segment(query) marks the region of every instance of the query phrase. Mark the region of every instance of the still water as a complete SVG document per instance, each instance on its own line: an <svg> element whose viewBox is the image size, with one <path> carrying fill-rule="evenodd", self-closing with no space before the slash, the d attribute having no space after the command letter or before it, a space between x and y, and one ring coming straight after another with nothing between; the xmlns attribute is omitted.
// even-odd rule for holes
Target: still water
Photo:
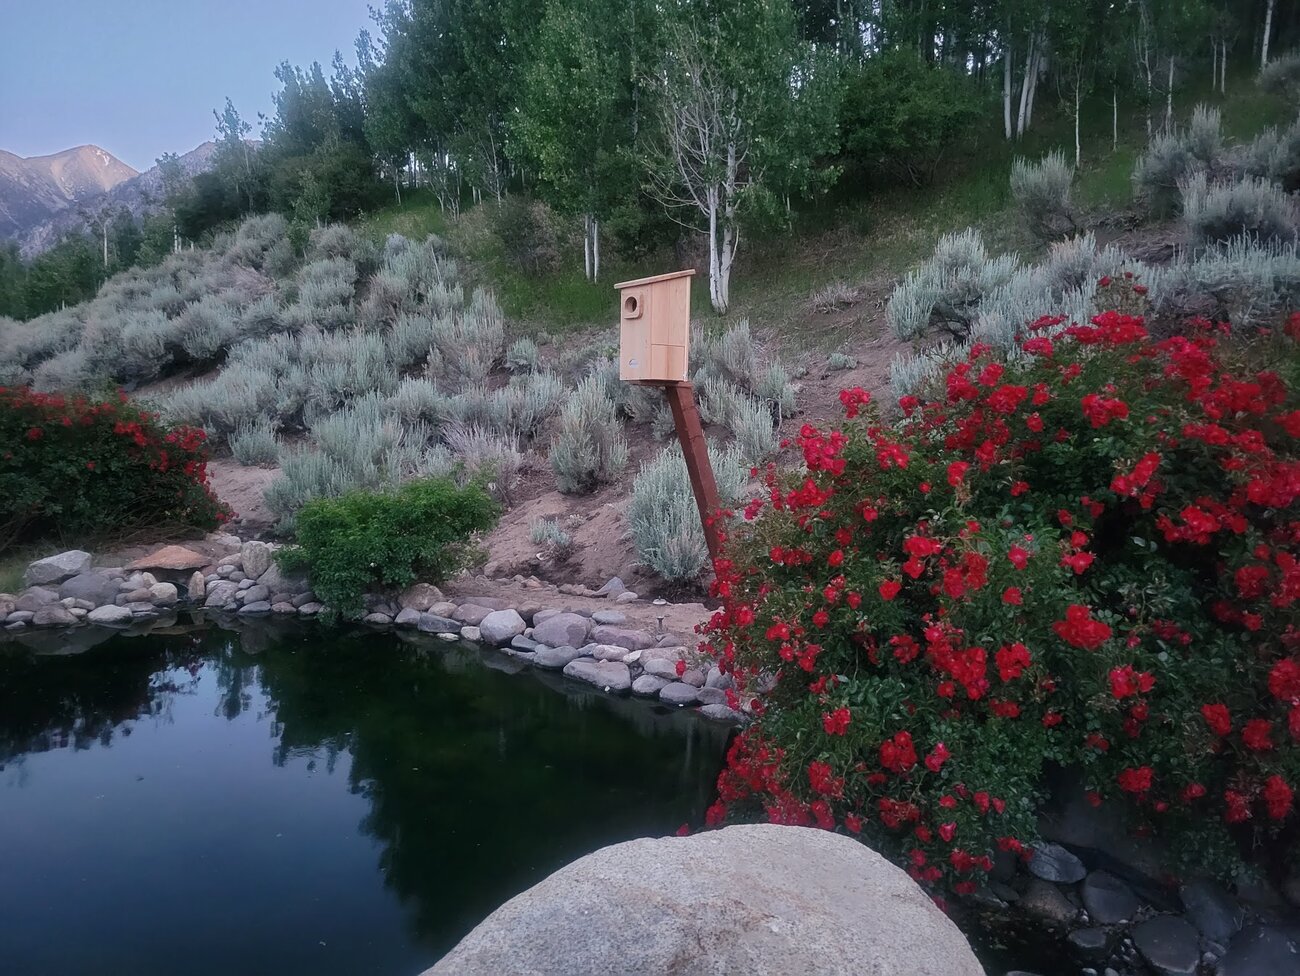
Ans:
<svg viewBox="0 0 1300 976"><path fill-rule="evenodd" d="M284 632L203 630L112 639L76 655L36 654L16 643L0 644L0 972L14 976L341 974L416 976L499 904L577 856L621 839L670 833L682 822L700 823L722 761L727 731L684 713L658 714L641 702L610 699L550 673L506 673L516 662L468 647L311 628Z"/></svg>

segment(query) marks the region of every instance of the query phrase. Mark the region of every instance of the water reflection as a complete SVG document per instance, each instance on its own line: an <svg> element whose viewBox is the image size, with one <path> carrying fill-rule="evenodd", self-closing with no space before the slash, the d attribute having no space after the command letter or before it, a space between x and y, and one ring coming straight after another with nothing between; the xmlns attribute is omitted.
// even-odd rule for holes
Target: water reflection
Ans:
<svg viewBox="0 0 1300 976"><path fill-rule="evenodd" d="M211 630L111 640L79 656L40 657L0 645L0 861L31 880L21 894L0 885L0 917L6 918L0 953L14 972L151 973L367 972L413 976L503 900L569 860L606 843L670 830L703 814L724 747L725 731L682 714L657 715L639 702L612 700L545 673L509 674L518 663L457 646L310 630L241 634ZM65 938L69 917L78 920L82 939Z"/></svg>

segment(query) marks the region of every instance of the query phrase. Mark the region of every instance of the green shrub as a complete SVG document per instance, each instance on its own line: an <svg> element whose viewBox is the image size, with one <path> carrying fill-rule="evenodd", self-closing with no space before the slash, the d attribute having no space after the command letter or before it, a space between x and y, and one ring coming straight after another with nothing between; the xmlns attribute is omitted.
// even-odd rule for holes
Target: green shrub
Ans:
<svg viewBox="0 0 1300 976"><path fill-rule="evenodd" d="M461 487L446 479L432 478L411 481L395 489L384 491L355 490L340 497L310 501L297 514L295 529L296 545L282 550L276 557L286 568L309 570L314 591L332 609L349 617L361 612L363 595L376 587L403 588L418 580L437 582L463 567L471 534L488 530L495 524L498 509L484 490L476 485Z"/></svg>
<svg viewBox="0 0 1300 976"><path fill-rule="evenodd" d="M574 554L575 542L571 534L561 527L557 518L542 518L533 522L530 527L530 538L533 543L542 546L547 557L556 562L564 562Z"/></svg>
<svg viewBox="0 0 1300 976"><path fill-rule="evenodd" d="M494 230L500 241L505 258L513 268L530 276L538 276L558 270L560 263L560 250L551 212L544 204L518 195L511 195L498 206L494 221Z"/></svg>
<svg viewBox="0 0 1300 976"><path fill-rule="evenodd" d="M851 370L857 367L857 359L851 355L839 352L834 352L828 357L827 364L827 370L832 372L836 371Z"/></svg>
<svg viewBox="0 0 1300 976"><path fill-rule="evenodd" d="M260 419L254 422L241 424L229 435L228 442L233 456L238 463L245 466L273 465L279 458L279 446L274 425L265 419Z"/></svg>
<svg viewBox="0 0 1300 976"><path fill-rule="evenodd" d="M559 490L566 493L586 493L611 480L627 465L628 448L621 431L614 404L605 394L598 376L587 376L566 402L561 413L559 428L551 446L550 459Z"/></svg>
<svg viewBox="0 0 1300 976"><path fill-rule="evenodd" d="M929 402L903 398L901 422L884 423L861 388L841 392L845 421L799 434L804 466L784 477L773 471L761 496L734 524L714 592L724 600L709 629L719 667L741 683L732 703L756 701L755 719L730 752L709 823L759 817L857 834L927 885L974 893L999 852L1023 853L1033 841L1050 771L1066 767L1094 803L1116 809L1135 833L1158 835L1178 867L1233 878L1246 860L1294 864L1300 763L1300 535L1300 391L1295 384L1300 315L1247 349L1225 341L1205 322L1188 324L1191 334L1155 342L1139 317L1108 311L1049 339L1061 320L1042 319L1007 363L974 345L947 373Z"/></svg>
<svg viewBox="0 0 1300 976"><path fill-rule="evenodd" d="M1031 232L1041 240L1053 240L1075 230L1077 226L1070 198L1074 170L1061 151L1055 149L1037 163L1018 158L1013 162L1010 179L1012 195Z"/></svg>
<svg viewBox="0 0 1300 976"><path fill-rule="evenodd" d="M0 547L8 541L51 533L71 538L123 532L140 527L176 526L212 530L229 516L228 510L210 493L206 475L207 451L203 430L163 425L122 395L101 399L35 393L26 388L0 388Z"/></svg>

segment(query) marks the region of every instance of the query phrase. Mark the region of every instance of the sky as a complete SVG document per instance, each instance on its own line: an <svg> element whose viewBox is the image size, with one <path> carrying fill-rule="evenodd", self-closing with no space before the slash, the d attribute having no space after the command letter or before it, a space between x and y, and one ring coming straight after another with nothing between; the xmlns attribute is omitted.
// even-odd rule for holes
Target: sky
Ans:
<svg viewBox="0 0 1300 976"><path fill-rule="evenodd" d="M327 69L336 49L355 65L355 39L362 28L373 28L367 8L380 0L0 0L0 148L24 156L41 155L84 144L98 145L138 170L148 169L163 152L184 153L214 136L213 110L222 107L228 95L258 135L257 112L271 113L277 83L272 72L283 59L304 66L318 59Z"/></svg>

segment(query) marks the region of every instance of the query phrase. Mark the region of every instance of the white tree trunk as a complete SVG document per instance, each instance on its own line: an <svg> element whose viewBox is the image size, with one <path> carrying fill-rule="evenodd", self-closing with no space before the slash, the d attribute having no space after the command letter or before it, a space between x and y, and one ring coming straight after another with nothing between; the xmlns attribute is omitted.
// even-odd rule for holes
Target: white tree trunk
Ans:
<svg viewBox="0 0 1300 976"><path fill-rule="evenodd" d="M1218 72L1218 57L1219 51L1217 39L1211 38L1212 58L1212 71L1211 80L1212 82L1211 91L1217 86Z"/></svg>
<svg viewBox="0 0 1300 976"><path fill-rule="evenodd" d="M1221 94L1226 94L1226 74L1227 52L1227 42L1225 40L1221 42L1221 56L1219 61L1220 71L1220 84L1219 86Z"/></svg>
<svg viewBox="0 0 1300 976"><path fill-rule="evenodd" d="M1023 135L1025 130L1029 93L1030 79L1035 57L1036 35L1031 35L1021 87L1016 129L1017 138Z"/></svg>
<svg viewBox="0 0 1300 976"><path fill-rule="evenodd" d="M1167 131L1172 131L1172 96L1174 83L1175 67L1175 59L1172 53L1169 59L1168 76L1166 98L1166 106L1165 127Z"/></svg>
<svg viewBox="0 0 1300 976"><path fill-rule="evenodd" d="M592 279L591 227L591 219L589 215L584 215L583 219L584 239L584 277L588 280Z"/></svg>
<svg viewBox="0 0 1300 976"><path fill-rule="evenodd" d="M706 192L709 244L709 281L711 306L718 312L726 312L726 302L721 292L721 275L718 242L718 191L716 186L710 186Z"/></svg>
<svg viewBox="0 0 1300 976"><path fill-rule="evenodd" d="M1261 69L1267 65L1269 51L1271 28L1275 4L1275 0L1267 0L1266 9L1266 15L1263 30L1261 46L1261 54L1260 65Z"/></svg>
<svg viewBox="0 0 1300 976"><path fill-rule="evenodd" d="M1074 113L1075 160L1075 165L1076 169L1080 166L1081 158L1080 127L1081 80L1081 79L1076 73L1075 88Z"/></svg>
<svg viewBox="0 0 1300 976"><path fill-rule="evenodd" d="M1117 87L1112 87L1112 152L1117 151L1118 116L1117 101Z"/></svg>
<svg viewBox="0 0 1300 976"><path fill-rule="evenodd" d="M394 183L397 205L401 207L400 176L400 168L394 165Z"/></svg>
<svg viewBox="0 0 1300 976"><path fill-rule="evenodd" d="M591 222L592 230L592 280L595 281L599 279L600 267L600 239L599 232L600 224L599 220L593 217Z"/></svg>
<svg viewBox="0 0 1300 976"><path fill-rule="evenodd" d="M108 224L106 219L102 226L103 260L103 265L106 270L108 266Z"/></svg>
<svg viewBox="0 0 1300 976"><path fill-rule="evenodd" d="M1003 107L1005 138L1010 141L1013 135L1011 106L1012 96L1012 49L1008 42L1003 55Z"/></svg>
<svg viewBox="0 0 1300 976"><path fill-rule="evenodd" d="M1025 124L1026 131L1032 124L1037 85L1041 72L1043 57L1040 44L1036 44L1032 71L1029 83L1029 94Z"/></svg>

